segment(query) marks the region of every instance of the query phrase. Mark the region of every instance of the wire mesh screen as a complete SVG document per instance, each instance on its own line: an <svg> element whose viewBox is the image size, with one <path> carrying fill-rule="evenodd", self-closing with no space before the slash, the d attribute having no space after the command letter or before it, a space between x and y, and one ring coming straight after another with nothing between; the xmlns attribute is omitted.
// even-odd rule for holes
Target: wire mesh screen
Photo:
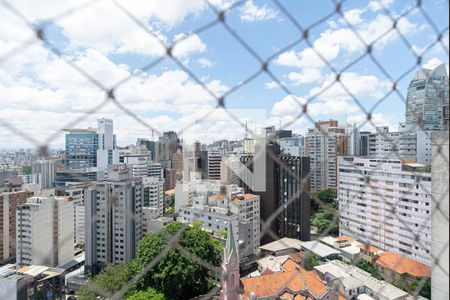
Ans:
<svg viewBox="0 0 450 300"><path fill-rule="evenodd" d="M0 1L2 14L0 44L0 58L2 98L0 124L2 141L6 144L32 145L41 159L50 156L50 149L61 139L65 129L83 126L90 120L113 113L120 116L124 135L161 136L170 124L182 140L194 131L194 139L225 139L223 129L231 140L244 137L252 141L261 135L258 129L247 122L249 114L256 114L262 105L253 99L252 89L279 90L285 95L283 101L274 105L280 114L264 123L276 126L278 131L294 128L311 129L304 133L305 160L289 158L277 148L280 138L274 131L264 135L264 153L255 152L241 160L252 170L259 154L266 160L266 183L277 179L278 194L259 193L241 181L247 192L260 195L260 238L283 242L282 237L320 240L328 236L347 235L358 240L361 253L371 262L366 270L406 290L410 297L419 297L427 287L431 273L408 281L371 265L383 244L387 251L395 248L385 236L395 236L405 247L422 251L420 261L448 277L448 269L441 259L448 254L448 246L437 253L431 249L432 220L437 213L448 225L448 184L439 181L439 196L435 194L434 169L448 174L448 136L432 141L432 132L448 131L448 70L429 58L438 55L448 56L448 15L444 16L444 26L435 19L436 8L447 12L448 1L415 1L394 10L392 1L374 0L357 9L352 1L325 1L319 4L283 1L206 1L167 1L167 10L175 9L184 15L194 14L191 26L171 41L162 33L167 27L159 22L174 23L170 14L159 1L145 5L124 1L70 1L66 3L46 3L35 7L26 1ZM107 290L104 285L88 284L90 292L103 298L120 299L126 297L130 289L144 285L147 274L155 271L159 263L175 252L207 273L213 287L209 292L199 291L198 296L207 300L217 296L225 280L219 263L205 260L205 255L185 243L189 228L185 223L174 232L161 230L162 245L148 245L159 250L143 268L128 274L123 281ZM226 85L193 67L189 53L206 47L199 37L207 34L222 46L225 53L239 48L239 56L220 65L233 83ZM123 197L121 187L106 183L85 197L109 199L103 207L85 207L86 211L92 210L92 218L86 218L86 232L100 226L108 210L118 210ZM411 97L404 87L413 77L427 80L437 100L431 106L416 108L439 116L439 121L426 117L417 119L408 108ZM243 23L274 18L285 26L282 45L257 44L248 29L236 26L236 14ZM408 173L399 173L399 168L385 171L386 164L395 164L412 156L403 148L408 137L419 145L418 131L429 150L429 167L412 165ZM308 285L312 282L302 268L297 268L277 291L263 299L279 299L288 288L292 296L318 297ZM388 121L379 111L390 106L395 110L406 106L406 121L415 126L405 127L397 138L378 125ZM347 149L352 142L350 137L368 131L367 144L373 138L379 156L367 158L366 165ZM344 129L331 122L318 122L329 111L339 111L346 116L349 104L353 125ZM122 213L136 231L142 232L142 204ZM189 112L174 120L148 112L180 108ZM399 51L392 53L409 58L397 68L399 58L383 54L380 49L394 41ZM393 270L400 270L417 251L408 251L395 258ZM367 64L376 76L360 76L353 70ZM316 82L321 83L300 97L298 87ZM308 6L314 6L314 17L300 16L292 7L309 12ZM360 17L371 8L377 18L370 23ZM421 46L411 39L411 32L421 32ZM268 210L264 197L275 203L266 217L261 214ZM206 68L215 63L201 57L197 62ZM93 236L94 243L103 243L112 237ZM295 67L295 71L284 75L279 66ZM158 100L166 97L182 99L168 104ZM150 18L146 9L161 11L157 17ZM15 109L29 107L29 113L17 115ZM297 264L303 264L318 257L305 256ZM292 182L294 190L283 190L283 183ZM392 196L394 182L399 182L398 195ZM307 253L313 253L320 243L312 243ZM71 40L64 39L58 28L63 28ZM53 93L58 86L63 88L63 96ZM129 184L137 191L141 183L133 181ZM403 230L394 233L390 221ZM137 55L132 60L124 55L130 51ZM115 226L116 220L106 220L107 226ZM66 235L61 242L72 240L74 235ZM432 65L433 71L419 71ZM302 290L296 282L299 278L304 286ZM408 18L415 18L421 22L411 23ZM274 39L268 31L265 40ZM57 115L45 111L54 108ZM349 265L359 263L349 258ZM288 219L297 222L287 226ZM367 101L367 93L375 100ZM299 233L308 229L303 238ZM340 56L343 51L352 54ZM39 120L48 125L39 126Z"/></svg>

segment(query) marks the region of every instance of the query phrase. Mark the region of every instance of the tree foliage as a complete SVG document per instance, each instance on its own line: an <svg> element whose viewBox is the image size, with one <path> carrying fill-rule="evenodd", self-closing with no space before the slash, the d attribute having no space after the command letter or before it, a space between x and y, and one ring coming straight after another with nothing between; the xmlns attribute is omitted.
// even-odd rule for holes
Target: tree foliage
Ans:
<svg viewBox="0 0 450 300"><path fill-rule="evenodd" d="M365 260L361 259L355 265L359 268L371 274L374 278L379 279L381 279L381 276L377 268L371 263Z"/></svg>
<svg viewBox="0 0 450 300"><path fill-rule="evenodd" d="M413 295L417 294L428 299L431 299L431 278L427 277L424 279L423 277L421 278L416 278L415 282L410 283L400 280L392 280L391 283L395 286ZM422 279L426 281L422 284ZM416 290L420 288L420 292Z"/></svg>
<svg viewBox="0 0 450 300"><path fill-rule="evenodd" d="M316 266L320 265L320 260L316 255L312 254L308 254L303 258L302 263L303 267L307 270L311 270Z"/></svg>
<svg viewBox="0 0 450 300"><path fill-rule="evenodd" d="M337 196L336 191L336 190L329 188L323 190L318 192L312 193L311 202L311 210L312 212L316 212L318 211L320 207L319 203L323 204L324 205L330 205L335 206L335 201ZM316 201L319 200L320 202Z"/></svg>
<svg viewBox="0 0 450 300"><path fill-rule="evenodd" d="M105 270L96 276L86 285L81 288L77 293L78 299L82 300L86 300L95 299L97 294L104 295L112 295L116 292L120 290L126 283L130 277L127 271L127 266L120 264L115 265L108 265Z"/></svg>
<svg viewBox="0 0 450 300"><path fill-rule="evenodd" d="M322 207L319 211L312 215L311 220L311 224L315 227L321 232L325 230L329 227L330 227L330 229L329 233L334 234L338 234L338 222L334 221L334 217L338 212L334 205L330 204L325 205L327 206Z"/></svg>
<svg viewBox="0 0 450 300"><path fill-rule="evenodd" d="M150 270L127 291L126 298L135 300L148 299L165 300L188 299L205 293L211 289L214 284L211 279L211 271L199 263L196 259L184 253L191 253L212 266L218 267L221 262L221 253L222 249L220 243L209 234L201 229L201 223L194 223L191 228L178 222L174 222L163 228L160 233L151 233L146 235L139 244L135 259L127 265L119 265L109 266L101 273L96 276L85 286L76 293L80 300L87 300L96 299L97 294L111 295L120 290L128 281L146 268L153 259L162 253L167 252ZM170 240L177 234L179 246L187 252L180 251Z"/></svg>
<svg viewBox="0 0 450 300"><path fill-rule="evenodd" d="M145 290L140 291L136 291L128 295L127 300L150 300L148 299L157 300L164 300L168 299L164 296L165 295L150 287Z"/></svg>
<svg viewBox="0 0 450 300"><path fill-rule="evenodd" d="M191 298L207 292L212 286L211 277L212 273L193 258L188 256L183 252L173 247L169 247L166 255L145 275L143 279L138 285L138 289L142 289L146 287L151 286L161 291L170 299L182 299ZM129 264L135 273L143 269L160 253L166 248L171 237L181 231L179 239L179 245L184 249L214 266L219 266L221 261L221 244L208 233L204 231L196 224L188 228L184 228L183 224L175 222L167 226L159 233L150 234L145 237L139 245L136 258L133 264Z"/></svg>

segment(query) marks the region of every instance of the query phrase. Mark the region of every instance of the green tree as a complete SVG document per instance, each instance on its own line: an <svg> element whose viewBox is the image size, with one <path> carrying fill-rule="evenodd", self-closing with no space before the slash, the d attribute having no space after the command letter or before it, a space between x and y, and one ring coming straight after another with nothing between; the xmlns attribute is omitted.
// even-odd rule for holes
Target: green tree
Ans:
<svg viewBox="0 0 450 300"><path fill-rule="evenodd" d="M334 234L338 234L338 222L334 221L334 217L338 212L338 210L331 204L327 204L327 205L323 207L316 213L312 215L311 220L311 224L315 227L321 232L325 230L330 226L331 226L329 233Z"/></svg>
<svg viewBox="0 0 450 300"><path fill-rule="evenodd" d="M149 234L145 236L138 247L136 259L129 267L132 273L138 272L142 270L162 251L167 250L167 254L144 276L143 280L138 283L137 289L142 290L147 287L151 286L164 293L168 299L185 299L194 297L207 292L213 285L211 278L212 273L193 258L181 251L175 247L168 247L168 243L172 236L179 233L179 245L185 250L213 266L219 267L221 260L221 244L209 234L201 229L200 224L195 224L191 227L186 227L182 224L178 222L174 222L165 227L160 233Z"/></svg>
<svg viewBox="0 0 450 300"><path fill-rule="evenodd" d="M374 265L367 261L362 259L360 259L355 265L359 268L371 274L374 278L379 279L381 279L381 276L378 270Z"/></svg>
<svg viewBox="0 0 450 300"><path fill-rule="evenodd" d="M121 264L116 265L108 265L105 270L96 276L86 285L81 288L77 293L78 299L82 300L86 300L95 299L97 295L112 295L119 290L126 284L130 277L130 275L127 271L127 266Z"/></svg>
<svg viewBox="0 0 450 300"><path fill-rule="evenodd" d="M320 265L320 260L316 255L312 254L307 254L303 259L302 264L306 270L311 270L316 266Z"/></svg>
<svg viewBox="0 0 450 300"><path fill-rule="evenodd" d="M411 294L415 294L417 291L415 290L419 288L420 286L421 288L419 294L419 295L428 299L431 299L431 278L427 277L426 279L421 278L417 278L416 281L409 285L408 290ZM425 283L421 287L422 281L423 280L425 280Z"/></svg>
<svg viewBox="0 0 450 300"><path fill-rule="evenodd" d="M164 295L153 288L147 288L146 290L133 292L127 296L126 300L150 300L148 299L155 300L165 300L167 299Z"/></svg>
<svg viewBox="0 0 450 300"><path fill-rule="evenodd" d="M311 198L311 211L316 212L319 210L320 206L327 205L329 204L333 206L336 206L335 201L337 196L336 191L336 190L329 188L323 190L318 192L312 193Z"/></svg>

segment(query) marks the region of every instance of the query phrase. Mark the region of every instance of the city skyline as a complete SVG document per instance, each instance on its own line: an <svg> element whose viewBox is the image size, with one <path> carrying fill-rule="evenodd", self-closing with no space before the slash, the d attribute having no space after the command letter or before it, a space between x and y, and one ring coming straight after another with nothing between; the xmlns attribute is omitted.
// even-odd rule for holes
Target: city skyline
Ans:
<svg viewBox="0 0 450 300"><path fill-rule="evenodd" d="M293 122L289 129L302 133L312 125L311 120L296 117L301 110L297 103L322 90L335 80L333 73L304 41L275 56L269 64L270 70L293 94L289 95L264 73L228 96L224 101L242 123L238 123L221 110L209 115L205 121L191 126L192 122L207 114L216 102L185 72L168 59L149 71L129 81L115 91L116 99L159 132L190 128L182 133L187 141L206 138L242 136L246 133L242 124L247 120L250 129L272 125L278 127ZM0 95L9 100L0 112L0 116L21 115L19 120L5 118L14 126L40 142L57 133L56 139L50 141L50 147L61 148L63 144L62 133L58 131L70 121L82 116L82 112L99 104L105 95L38 41L1 64ZM163 51L148 34L130 21L118 7L101 1L83 9L61 21L46 23L46 38L76 64L106 87L133 73L140 67L157 58ZM214 27L184 40L174 47L173 54L218 96L233 88L260 66L231 36L218 26ZM351 31L355 29L369 44L390 28L392 22L375 0L362 3L344 3L341 9L353 28L348 27L339 15L335 15L309 30L309 38L314 47L337 71L364 53L364 46ZM250 1L226 13L226 20L264 59L289 44L297 33L285 14L269 1ZM413 10L398 20L398 29L410 42L412 49L407 48L398 34L391 32L375 42L373 54L395 80L401 75L398 70L410 70L396 84L397 89L405 100L408 86L419 66L410 69L418 60L412 53L420 54L426 46L434 43L429 37L434 30L417 10ZM213 19L213 12L201 1L190 1L181 5L175 0L165 9L152 5L120 3L158 33L167 44L179 39L200 25ZM367 110L391 90L392 84L367 56L341 74L341 81ZM343 122L360 124L367 117L340 86L336 84L308 105L308 113L315 121L333 119ZM153 132L109 103L100 110L77 123L77 127L86 128L102 117L115 119L119 145L129 145L138 137L151 137ZM405 104L396 93L392 93L372 112L372 120L376 125L395 126L404 119ZM6 9L2 7L6 14L5 31L0 37L4 45L0 55L30 37L33 33ZM44 3L39 9L17 3L18 8L34 22L53 16L67 8L67 4ZM326 6L318 10L313 3L303 11L298 10L293 1L285 1L286 8L306 26L323 16ZM421 61L424 68L433 68L449 61L440 43L425 51ZM423 5L440 30L449 20L441 8L445 3L438 0ZM79 20L95 19L98 24L109 15L116 17L117 24L106 23L104 27L90 26L90 33L82 36L79 31L91 23L84 21L81 29L78 25ZM386 0L382 3L397 17L411 8L408 3ZM2 143L19 148L30 147L30 143L16 136L12 137L7 133L0 137ZM233 1L217 0L212 3L221 7L228 7ZM442 42L448 49L448 31L443 29ZM263 111L261 115L253 116L251 109ZM6 34L12 25L16 35ZM135 134L130 139L130 127Z"/></svg>

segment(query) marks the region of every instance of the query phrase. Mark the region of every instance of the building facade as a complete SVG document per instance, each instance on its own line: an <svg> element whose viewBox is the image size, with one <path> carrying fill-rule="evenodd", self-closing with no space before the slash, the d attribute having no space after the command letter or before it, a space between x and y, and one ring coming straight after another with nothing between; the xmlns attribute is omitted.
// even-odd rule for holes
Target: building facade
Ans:
<svg viewBox="0 0 450 300"><path fill-rule="evenodd" d="M278 230L277 234L281 237L295 238L306 241L310 239L310 214L309 179L310 169L309 158L305 157L291 156L285 156L283 155L278 157L283 165L277 168L278 201L278 206L283 208L277 218L278 226Z"/></svg>
<svg viewBox="0 0 450 300"><path fill-rule="evenodd" d="M404 171L405 167L399 159L384 159L349 157L340 157L338 161L339 172L338 177L339 182L337 193L340 214L339 221L339 227L340 235L350 236L362 241L369 241L373 245L382 249L400 254L429 265L431 264L431 174L418 171Z"/></svg>
<svg viewBox="0 0 450 300"><path fill-rule="evenodd" d="M16 236L16 210L18 206L26 202L27 199L32 196L32 193L27 191L18 191L16 192L7 192L0 194L0 254L0 258L2 261L11 259L15 257L16 253L16 244L15 240Z"/></svg>
<svg viewBox="0 0 450 300"><path fill-rule="evenodd" d="M97 152L99 144L98 135L95 129L66 129L65 141L66 149L65 147L66 155L66 164L67 168L72 169L81 169L95 167L97 166Z"/></svg>
<svg viewBox="0 0 450 300"><path fill-rule="evenodd" d="M448 124L446 124L446 117L448 120L449 86L449 78L447 73L445 64L441 64L433 70L423 69L418 71L410 83L407 93L406 108L406 124L417 126L425 131L437 131L448 130Z"/></svg>
<svg viewBox="0 0 450 300"><path fill-rule="evenodd" d="M336 165L338 156L348 154L349 137L344 128L338 127L338 122L334 120L324 121L316 122L314 128L309 128L306 137L306 148L307 154L310 158L310 188L311 192L316 192L327 188L331 188L335 189L337 185L336 178Z"/></svg>
<svg viewBox="0 0 450 300"><path fill-rule="evenodd" d="M32 265L41 265L53 267L63 265L74 258L74 232L73 203L71 197L61 196L51 196L47 197L30 197L27 202L18 206L16 212L16 261L17 267Z"/></svg>
<svg viewBox="0 0 450 300"><path fill-rule="evenodd" d="M93 187L87 190L85 196L85 215L86 237L85 245L86 259L86 272L93 274L97 273L104 268L107 264L128 263L134 258L137 245L142 235L141 221L142 213L142 182L140 178L132 178L129 169L124 165L114 165L108 172L106 180L95 182Z"/></svg>

